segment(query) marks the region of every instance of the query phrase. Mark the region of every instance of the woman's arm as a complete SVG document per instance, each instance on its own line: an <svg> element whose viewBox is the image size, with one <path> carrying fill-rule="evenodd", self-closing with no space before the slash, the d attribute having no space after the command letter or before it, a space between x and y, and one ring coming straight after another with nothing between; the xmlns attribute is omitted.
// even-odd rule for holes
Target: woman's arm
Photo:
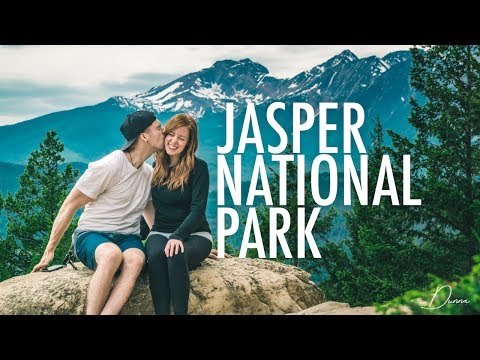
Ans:
<svg viewBox="0 0 480 360"><path fill-rule="evenodd" d="M209 189L209 174L208 167L205 161L201 160L197 164L192 180L192 200L189 214L182 223L171 235L168 239L175 239L185 241L191 233L195 230L199 223L205 215Z"/></svg>

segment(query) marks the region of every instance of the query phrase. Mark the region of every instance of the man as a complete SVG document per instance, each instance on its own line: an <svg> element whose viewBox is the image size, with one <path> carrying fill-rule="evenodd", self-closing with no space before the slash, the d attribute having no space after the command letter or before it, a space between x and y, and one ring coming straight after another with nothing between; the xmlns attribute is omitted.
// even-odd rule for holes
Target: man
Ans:
<svg viewBox="0 0 480 360"><path fill-rule="evenodd" d="M76 211L85 206L72 239L76 255L84 265L94 271L88 290L86 314L118 314L128 299L145 262L145 250L140 238L140 218L147 204L151 205L151 181L154 168L143 162L156 151L164 148L164 130L152 111L137 111L128 115L122 124L120 129L127 141L121 150L116 150L99 160L89 164L88 168L79 179L61 207L52 227L50 238L42 258L31 272L37 272L48 266L54 256L55 249L71 222ZM119 268L120 275L112 288L113 277Z"/></svg>

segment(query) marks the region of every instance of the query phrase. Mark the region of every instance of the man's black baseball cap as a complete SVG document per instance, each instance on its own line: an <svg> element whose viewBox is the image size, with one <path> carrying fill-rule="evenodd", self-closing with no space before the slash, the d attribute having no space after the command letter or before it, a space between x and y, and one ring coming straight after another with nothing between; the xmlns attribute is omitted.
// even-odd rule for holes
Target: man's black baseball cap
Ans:
<svg viewBox="0 0 480 360"><path fill-rule="evenodd" d="M127 141L127 142L121 149L122 151L128 149L135 141L141 133L153 123L157 119L153 112L150 111L140 110L127 115L120 128L120 130Z"/></svg>

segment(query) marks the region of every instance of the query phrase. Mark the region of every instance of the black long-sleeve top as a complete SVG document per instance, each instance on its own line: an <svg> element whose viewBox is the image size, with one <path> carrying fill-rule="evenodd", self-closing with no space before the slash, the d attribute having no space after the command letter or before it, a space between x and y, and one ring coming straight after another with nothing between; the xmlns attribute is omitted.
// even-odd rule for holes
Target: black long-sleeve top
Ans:
<svg viewBox="0 0 480 360"><path fill-rule="evenodd" d="M179 188L172 191L166 185L160 186L154 186L152 189L152 198L155 210L155 219L152 231L171 233L170 239L177 239L183 241L187 240L191 233L203 231L211 232L210 228L205 215L209 189L209 173L207 163L203 160L195 157L194 167L183 190Z"/></svg>

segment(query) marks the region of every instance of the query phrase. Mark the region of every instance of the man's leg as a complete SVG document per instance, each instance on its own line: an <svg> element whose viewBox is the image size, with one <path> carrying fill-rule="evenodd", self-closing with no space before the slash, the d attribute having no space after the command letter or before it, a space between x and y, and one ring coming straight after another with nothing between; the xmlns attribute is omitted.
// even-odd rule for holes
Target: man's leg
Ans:
<svg viewBox="0 0 480 360"><path fill-rule="evenodd" d="M122 253L119 247L115 244L106 242L99 245L95 250L95 256L96 268L91 280L87 297L87 306L86 315L97 315L101 313L110 291L114 274L118 269L122 261Z"/></svg>
<svg viewBox="0 0 480 360"><path fill-rule="evenodd" d="M129 248L123 252L123 258L120 275L119 276L101 313L103 315L115 315L119 313L127 301L133 290L137 279L145 263L145 255L143 251L137 248Z"/></svg>

